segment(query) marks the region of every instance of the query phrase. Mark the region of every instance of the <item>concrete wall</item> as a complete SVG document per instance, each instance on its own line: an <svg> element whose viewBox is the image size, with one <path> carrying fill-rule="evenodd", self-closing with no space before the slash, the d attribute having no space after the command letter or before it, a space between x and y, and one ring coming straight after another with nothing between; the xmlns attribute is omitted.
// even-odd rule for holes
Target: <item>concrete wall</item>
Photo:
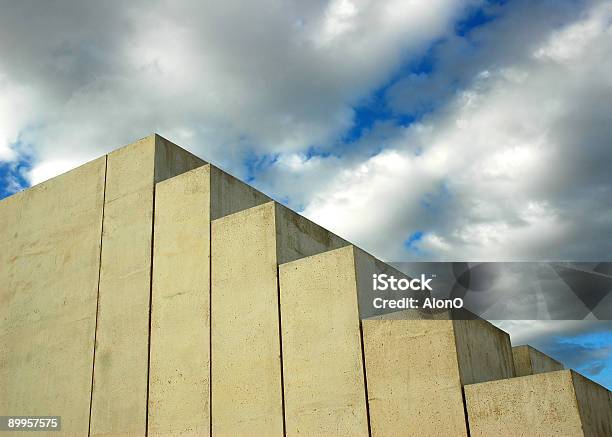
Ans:
<svg viewBox="0 0 612 437"><path fill-rule="evenodd" d="M516 376L525 376L540 373L561 370L563 369L563 365L547 355L528 345L523 345L514 347L513 346L512 350Z"/></svg>
<svg viewBox="0 0 612 437"><path fill-rule="evenodd" d="M210 317L210 218L215 218L268 201L267 197L211 165L206 165L159 183L156 188L154 237L150 377L149 386L148 435L162 436L181 435L208 435L210 426Z"/></svg>
<svg viewBox="0 0 612 437"><path fill-rule="evenodd" d="M365 380L363 365L354 253L354 246L342 248L298 260L279 266L282 339L282 363L284 387L286 436L318 436L323 435L346 436L368 436L368 431Z"/></svg>
<svg viewBox="0 0 612 437"><path fill-rule="evenodd" d="M465 392L471 435L475 437L486 436L508 436L527 435L535 437L555 435L601 437L612 435L612 406L609 400L609 392L596 384L585 379L569 370L558 371L465 386Z"/></svg>
<svg viewBox="0 0 612 437"><path fill-rule="evenodd" d="M63 435L83 436L88 433L96 313L106 156L1 201L0 202L0 415L62 415Z"/></svg>
<svg viewBox="0 0 612 437"><path fill-rule="evenodd" d="M201 165L203 161L154 134L108 155L99 292L91 424L91 435L110 436L144 435L146 430L151 277L154 184L162 178L174 175Z"/></svg>
<svg viewBox="0 0 612 437"><path fill-rule="evenodd" d="M345 245L344 241L274 202L272 202L212 221L212 287L211 291L212 369L212 433L221 436L240 435L284 435L283 411L278 289L278 264Z"/></svg>

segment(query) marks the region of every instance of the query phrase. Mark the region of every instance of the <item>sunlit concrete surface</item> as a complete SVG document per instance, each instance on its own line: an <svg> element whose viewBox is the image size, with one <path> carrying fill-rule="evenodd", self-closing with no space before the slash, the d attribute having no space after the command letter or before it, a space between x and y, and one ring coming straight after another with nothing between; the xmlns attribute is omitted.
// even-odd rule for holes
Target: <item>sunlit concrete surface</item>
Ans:
<svg viewBox="0 0 612 437"><path fill-rule="evenodd" d="M201 160L155 134L108 154L99 291L96 343L91 419L91 435L110 436L144 435L146 430L149 345L149 327L152 259L154 187L157 182L204 164Z"/></svg>
<svg viewBox="0 0 612 437"><path fill-rule="evenodd" d="M212 326L212 434L225 435L283 435L283 412L279 326L278 265L290 261L346 245L345 241L275 202L271 202L215 220L212 224Z"/></svg>
<svg viewBox="0 0 612 437"><path fill-rule="evenodd" d="M282 348L287 436L310 435L368 436L368 426L364 369L363 365L355 264L356 249L352 246L342 248L283 264L279 267L281 306Z"/></svg>
<svg viewBox="0 0 612 437"><path fill-rule="evenodd" d="M540 437L549 436L604 437L612 435L612 401L609 391L571 370L562 370L554 372L545 373L466 386L465 392L471 435L475 437L494 436L525 436Z"/></svg>
<svg viewBox="0 0 612 437"><path fill-rule="evenodd" d="M439 435L468 436L462 395L462 385L474 382L513 377L514 373L509 336L486 321L414 320L363 320L363 335L372 436L406 435L435 436Z"/></svg>
<svg viewBox="0 0 612 437"><path fill-rule="evenodd" d="M266 196L211 165L205 165L157 184L156 188L155 207L152 297L151 352L149 390L148 431L149 436L194 435L209 435L210 423L210 316L210 220L269 201Z"/></svg>
<svg viewBox="0 0 612 437"><path fill-rule="evenodd" d="M88 435L89 418L102 221L106 164L105 156L62 175L0 201L0 415L18 414L22 415L61 414L63 427L67 435Z"/></svg>

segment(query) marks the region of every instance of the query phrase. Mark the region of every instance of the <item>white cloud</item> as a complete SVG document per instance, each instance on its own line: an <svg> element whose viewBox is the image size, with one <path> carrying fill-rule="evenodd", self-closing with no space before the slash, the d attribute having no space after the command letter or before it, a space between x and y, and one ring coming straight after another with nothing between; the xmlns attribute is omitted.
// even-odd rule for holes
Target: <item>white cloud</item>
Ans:
<svg viewBox="0 0 612 437"><path fill-rule="evenodd" d="M33 185L49 179L57 175L68 171L75 168L79 163L71 160L50 160L37 164L31 168L26 175Z"/></svg>
<svg viewBox="0 0 612 437"><path fill-rule="evenodd" d="M29 109L38 103L32 90L24 84L18 84L12 83L0 72L0 161L12 161L16 159L18 154L14 147L19 140L20 132L29 124L37 120L30 118Z"/></svg>
<svg viewBox="0 0 612 437"><path fill-rule="evenodd" d="M608 3L605 3L595 6L589 17L585 19L566 27L562 30L553 32L544 45L537 49L534 54L535 57L541 59L549 59L556 62L565 63L570 63L575 62L583 56L585 51L589 50L594 46L598 46L597 42L612 37L612 27L610 26L612 18L612 5Z"/></svg>
<svg viewBox="0 0 612 437"><path fill-rule="evenodd" d="M305 214L383 257L394 260L422 256L453 260L607 259L612 250L610 239L601 237L612 232L611 212L607 200L612 194L609 168L612 132L609 116L612 112L612 36L609 6L596 5L581 18L549 33L539 42L533 42L519 62L510 65L490 66L475 72L469 86L450 100L446 107L427 116L418 124L397 131L388 149L379 155L355 163L348 161L345 168L326 183L326 188L313 193L306 205ZM425 232L422 241L415 243L421 253L407 253L402 244L417 229Z"/></svg>
<svg viewBox="0 0 612 437"><path fill-rule="evenodd" d="M318 41L322 45L328 44L338 37L355 27L355 23L354 20L358 11L356 6L350 0L332 0L329 4L325 13L324 24L321 32L319 35L315 35L315 41Z"/></svg>
<svg viewBox="0 0 612 437"><path fill-rule="evenodd" d="M91 4L66 0L37 7L33 15L28 1L4 5L0 21L3 37L0 43L0 72L11 86L4 94L12 103L19 88L29 86L37 95L36 103L28 106L25 116L11 123L6 114L1 114L0 125L12 127L0 140L2 159L10 159L6 145L18 134L35 149L38 166L53 168L51 162L68 159L81 163L154 130L239 173L247 150L265 153L300 151L311 145L330 145L352 124L352 105L386 80L407 56L422 51L430 42L451 30L455 19L464 9L468 1L438 0L426 3L397 1L388 3L364 0L299 2L177 1L132 2L129 6L114 1ZM52 170L39 175L52 176Z"/></svg>
<svg viewBox="0 0 612 437"><path fill-rule="evenodd" d="M4 38L0 38L0 160L15 159L20 151L10 147L17 140L34 150L36 158L30 177L35 183L155 130L244 177L243 161L250 151L279 158L255 179L259 186L284 198L316 220L386 259L413 257L490 259L591 258L610 254L612 240L598 237L612 231L612 210L602 207L611 192L608 172L612 78L610 7L598 2L583 4L581 9L571 2L544 3L520 2L494 7L500 18L461 37L452 35L456 19L474 2L443 0L429 2L352 0L277 3L160 1L120 7L112 2L88 5L66 0L31 13L27 2L10 3L0 18ZM435 71L400 79L385 96L396 113L429 112L417 123L403 129L390 122L377 122L363 138L347 146L339 140L353 122L353 107L391 77L401 63L421 53L435 40L442 41L435 47ZM416 245L422 252L406 252L402 242L417 229L425 234ZM309 146L332 155L305 153Z"/></svg>

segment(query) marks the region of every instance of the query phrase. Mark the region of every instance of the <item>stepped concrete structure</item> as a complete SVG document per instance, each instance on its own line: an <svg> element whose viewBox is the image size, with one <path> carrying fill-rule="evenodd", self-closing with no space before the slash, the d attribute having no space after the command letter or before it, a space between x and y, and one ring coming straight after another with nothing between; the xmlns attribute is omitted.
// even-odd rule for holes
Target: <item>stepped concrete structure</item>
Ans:
<svg viewBox="0 0 612 437"><path fill-rule="evenodd" d="M511 348L509 335L483 320L449 320L449 315L402 311L389 315L363 313L373 273L397 271L357 247L276 202L260 192L157 135L152 135L0 202L0 416L61 416L61 431L2 431L5 435L120 436L318 436L559 435L612 436L612 399L610 392L570 370L558 371L560 364L529 347Z"/></svg>
<svg viewBox="0 0 612 437"><path fill-rule="evenodd" d="M363 337L365 348L365 358L373 435L448 435L467 436L462 388L466 384L513 377L514 373L509 335L487 322L482 320L365 320L363 324Z"/></svg>

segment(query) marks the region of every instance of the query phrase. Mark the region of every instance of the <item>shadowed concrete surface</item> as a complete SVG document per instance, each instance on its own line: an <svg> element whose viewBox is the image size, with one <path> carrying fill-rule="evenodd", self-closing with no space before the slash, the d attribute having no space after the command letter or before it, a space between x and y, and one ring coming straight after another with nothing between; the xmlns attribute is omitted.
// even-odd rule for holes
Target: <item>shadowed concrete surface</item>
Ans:
<svg viewBox="0 0 612 437"><path fill-rule="evenodd" d="M512 350L514 361L516 376L523 376L559 370L563 370L563 365L547 355L528 345L522 345L511 348Z"/></svg>

